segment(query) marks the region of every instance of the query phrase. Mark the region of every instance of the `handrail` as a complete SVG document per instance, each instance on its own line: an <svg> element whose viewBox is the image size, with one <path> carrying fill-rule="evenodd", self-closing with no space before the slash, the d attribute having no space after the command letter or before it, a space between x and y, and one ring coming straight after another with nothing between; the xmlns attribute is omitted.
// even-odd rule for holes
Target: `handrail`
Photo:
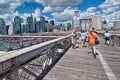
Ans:
<svg viewBox="0 0 120 80"><path fill-rule="evenodd" d="M14 51L11 53L7 55L0 57L0 76L4 74L4 73L8 73L7 72L12 70L12 69L17 67L23 64L36 57L41 55L41 53L56 46L56 45L60 44L65 41L68 41L70 39L71 35L69 35L67 36L59 37L59 38L48 41L40 44L38 44L28 47L15 51Z"/></svg>

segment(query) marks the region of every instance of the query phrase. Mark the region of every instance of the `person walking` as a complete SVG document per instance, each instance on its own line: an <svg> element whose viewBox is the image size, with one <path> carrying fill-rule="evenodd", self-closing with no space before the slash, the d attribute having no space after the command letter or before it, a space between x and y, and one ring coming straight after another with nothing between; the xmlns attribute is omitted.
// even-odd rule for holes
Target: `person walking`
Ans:
<svg viewBox="0 0 120 80"><path fill-rule="evenodd" d="M89 33L87 36L87 41L89 45L91 48L91 52L94 58L96 58L96 49L95 44L96 46L95 41L97 38L98 40L98 35L91 29L90 28Z"/></svg>
<svg viewBox="0 0 120 80"><path fill-rule="evenodd" d="M77 30L75 29L73 29L72 36L72 47L73 49L76 48L77 36Z"/></svg>
<svg viewBox="0 0 120 80"><path fill-rule="evenodd" d="M109 32L107 30L104 34L105 42L105 45L106 43L109 47L110 43L110 36L111 36Z"/></svg>
<svg viewBox="0 0 120 80"><path fill-rule="evenodd" d="M80 36L81 36L82 46L83 47L85 47L86 38L86 34L84 30L82 30Z"/></svg>

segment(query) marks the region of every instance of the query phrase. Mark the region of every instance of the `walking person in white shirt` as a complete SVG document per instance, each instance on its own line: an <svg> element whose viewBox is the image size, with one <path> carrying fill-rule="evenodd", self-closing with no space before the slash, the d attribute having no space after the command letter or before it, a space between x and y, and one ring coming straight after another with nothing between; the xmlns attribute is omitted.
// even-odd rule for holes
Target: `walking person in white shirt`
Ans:
<svg viewBox="0 0 120 80"><path fill-rule="evenodd" d="M83 47L85 47L85 43L87 34L86 34L84 30L82 30L80 36L81 36L82 46Z"/></svg>
<svg viewBox="0 0 120 80"><path fill-rule="evenodd" d="M111 36L109 32L107 30L104 34L105 42L105 45L106 43L109 47L110 43L110 36Z"/></svg>

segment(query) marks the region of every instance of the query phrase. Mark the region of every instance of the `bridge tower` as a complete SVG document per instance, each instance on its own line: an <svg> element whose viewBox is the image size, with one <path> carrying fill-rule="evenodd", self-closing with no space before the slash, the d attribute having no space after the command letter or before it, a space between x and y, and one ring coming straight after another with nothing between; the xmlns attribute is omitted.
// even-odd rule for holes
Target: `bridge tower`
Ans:
<svg viewBox="0 0 120 80"><path fill-rule="evenodd" d="M75 16L74 27L78 27L79 25L79 21L77 19L79 14L79 10L77 9L74 10Z"/></svg>

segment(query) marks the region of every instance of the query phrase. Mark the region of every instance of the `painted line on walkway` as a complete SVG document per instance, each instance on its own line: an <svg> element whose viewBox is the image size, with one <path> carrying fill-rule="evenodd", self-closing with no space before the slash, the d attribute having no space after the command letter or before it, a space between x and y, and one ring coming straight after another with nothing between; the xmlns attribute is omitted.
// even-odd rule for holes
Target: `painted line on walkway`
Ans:
<svg viewBox="0 0 120 80"><path fill-rule="evenodd" d="M99 50L96 50L99 55L98 56L98 57L102 64L107 76L108 76L109 80L117 80L117 79L115 75L112 71L111 69L107 63L104 59L102 55Z"/></svg>

